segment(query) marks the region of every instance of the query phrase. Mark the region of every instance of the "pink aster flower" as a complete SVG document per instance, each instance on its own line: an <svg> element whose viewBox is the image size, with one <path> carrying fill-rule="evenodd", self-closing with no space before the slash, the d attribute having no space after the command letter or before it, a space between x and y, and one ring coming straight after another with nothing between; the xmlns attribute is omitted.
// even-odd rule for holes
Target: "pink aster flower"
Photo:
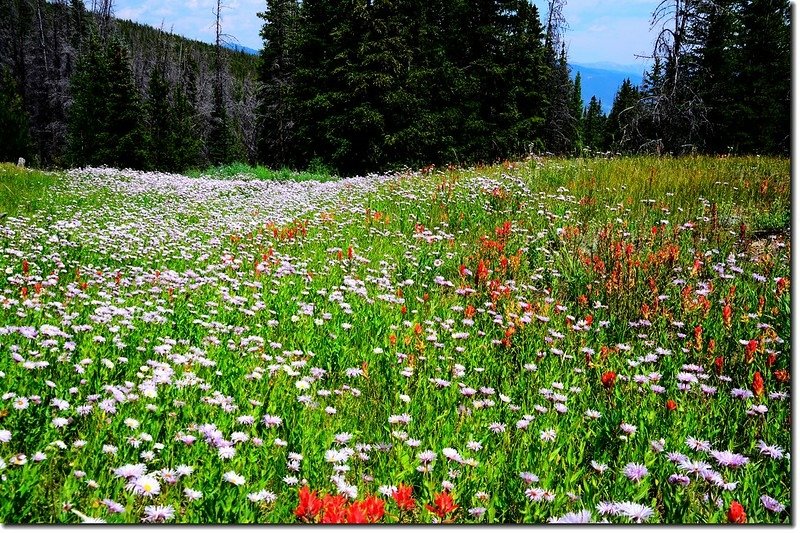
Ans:
<svg viewBox="0 0 800 533"><path fill-rule="evenodd" d="M648 475L648 471L645 465L631 462L626 465L623 469L623 474L630 480L638 483L645 477Z"/></svg>

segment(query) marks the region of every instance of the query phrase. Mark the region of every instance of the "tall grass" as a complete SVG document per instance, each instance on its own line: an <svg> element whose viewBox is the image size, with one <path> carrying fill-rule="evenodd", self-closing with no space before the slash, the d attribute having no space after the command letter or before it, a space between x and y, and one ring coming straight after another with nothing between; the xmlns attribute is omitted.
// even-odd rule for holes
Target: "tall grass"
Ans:
<svg viewBox="0 0 800 533"><path fill-rule="evenodd" d="M253 166L243 163L232 163L202 170L192 169L185 174L191 177L209 177L217 179L228 179L232 178L243 179L255 179L267 181L295 181L299 182L308 181L330 181L338 178L327 170L322 168L299 172L284 168L275 170L262 166Z"/></svg>
<svg viewBox="0 0 800 533"><path fill-rule="evenodd" d="M6 163L0 163L0 216L15 216L36 211L46 202L49 190L59 180L56 174L21 168L15 165Z"/></svg>

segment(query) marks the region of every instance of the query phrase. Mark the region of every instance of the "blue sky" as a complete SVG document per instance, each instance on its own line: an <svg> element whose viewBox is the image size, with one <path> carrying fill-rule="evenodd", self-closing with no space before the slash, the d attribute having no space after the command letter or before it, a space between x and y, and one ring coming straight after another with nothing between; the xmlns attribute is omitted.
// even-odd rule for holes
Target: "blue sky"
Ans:
<svg viewBox="0 0 800 533"><path fill-rule="evenodd" d="M627 65L644 64L635 58L635 54L646 54L652 46L653 37L649 30L650 13L656 4L657 0L567 0L563 13L569 26L565 38L568 48L568 57L572 63L610 62ZM212 43L214 37L214 14L215 0L116 0L115 5L116 16L163 28L188 37ZM223 31L234 38L228 40L248 47L259 49L261 45L259 33L262 20L255 15L265 7L265 0L226 0L227 8L223 9ZM546 0L534 0L544 20L546 13Z"/></svg>

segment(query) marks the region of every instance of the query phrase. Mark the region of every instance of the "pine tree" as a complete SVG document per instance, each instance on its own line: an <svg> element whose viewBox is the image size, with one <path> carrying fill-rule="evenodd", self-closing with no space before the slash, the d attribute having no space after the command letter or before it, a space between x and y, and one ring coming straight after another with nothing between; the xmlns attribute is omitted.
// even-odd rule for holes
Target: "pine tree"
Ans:
<svg viewBox="0 0 800 533"><path fill-rule="evenodd" d="M0 161L16 162L19 157L29 158L31 144L27 114L25 110L23 101L18 91L16 83L8 68L1 68L0 73Z"/></svg>
<svg viewBox="0 0 800 533"><path fill-rule="evenodd" d="M105 156L101 160L111 165L123 168L141 168L145 167L146 150L144 125L141 120L142 114L141 98L135 85L128 52L118 37L112 36L106 46L108 66L108 78L105 84L107 91L104 99L106 110L107 124L102 136L101 154Z"/></svg>
<svg viewBox="0 0 800 533"><path fill-rule="evenodd" d="M585 145L583 137L583 118L584 106L582 97L581 78L580 71L575 76L570 97L570 109L572 121L574 129L574 133L572 133L573 141L573 151L580 153Z"/></svg>
<svg viewBox="0 0 800 533"><path fill-rule="evenodd" d="M640 102L640 93L637 87L633 85L630 79L626 78L618 90L606 122L606 144L611 150L622 151L636 151L639 147L638 143L640 135L637 129L638 109Z"/></svg>
<svg viewBox="0 0 800 533"><path fill-rule="evenodd" d="M72 103L68 110L68 159L73 166L78 166L107 163L100 157L102 136L108 126L107 108L104 104L109 76L109 67L104 48L96 33L92 32L87 38L70 81L72 97Z"/></svg>
<svg viewBox="0 0 800 533"><path fill-rule="evenodd" d="M791 111L791 44L790 3L786 0L753 0L743 3L741 10L741 27L739 66L732 89L735 106L730 110L736 120L732 129L735 133L732 143L739 151L747 153L788 153L790 149Z"/></svg>
<svg viewBox="0 0 800 533"><path fill-rule="evenodd" d="M601 101L593 95L583 117L583 132L582 137L584 146L593 152L602 151L605 147L605 139L606 117L602 109Z"/></svg>
<svg viewBox="0 0 800 533"><path fill-rule="evenodd" d="M171 144L173 122L175 117L169 100L170 92L170 87L164 71L164 65L160 60L153 69L148 86L147 100L145 104L147 123L147 137L148 145L147 150L148 166L157 170L175 170L174 157L174 148Z"/></svg>
<svg viewBox="0 0 800 533"><path fill-rule="evenodd" d="M293 73L299 13L299 6L297 0L267 0L265 11L257 15L264 20L261 33L264 44L261 52L259 76L262 88L259 97L259 127L258 156L261 161L273 166L286 166L291 164L294 138L293 98L294 84Z"/></svg>

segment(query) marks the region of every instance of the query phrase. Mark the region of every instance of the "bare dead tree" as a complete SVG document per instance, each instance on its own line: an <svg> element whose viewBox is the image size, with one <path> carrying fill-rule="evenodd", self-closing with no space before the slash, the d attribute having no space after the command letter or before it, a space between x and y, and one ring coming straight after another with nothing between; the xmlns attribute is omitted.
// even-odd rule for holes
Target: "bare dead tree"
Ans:
<svg viewBox="0 0 800 533"><path fill-rule="evenodd" d="M708 121L706 108L689 79L687 59L692 51L692 44L689 34L690 29L701 15L700 7L709 3L709 0L661 0L653 11L651 19L651 30L657 31L652 51L653 69L649 75L649 86L644 92L630 123L632 138L640 137L640 151L660 153L663 149L678 153L693 149Z"/></svg>
<svg viewBox="0 0 800 533"><path fill-rule="evenodd" d="M105 39L108 35L112 21L113 13L113 0L101 0L98 4L93 0L93 10L97 9L96 13L99 19L100 36Z"/></svg>
<svg viewBox="0 0 800 533"><path fill-rule="evenodd" d="M546 28L546 42L554 51L560 48L563 37L563 33L569 28L563 13L563 8L566 4L566 0L548 0L548 18Z"/></svg>

